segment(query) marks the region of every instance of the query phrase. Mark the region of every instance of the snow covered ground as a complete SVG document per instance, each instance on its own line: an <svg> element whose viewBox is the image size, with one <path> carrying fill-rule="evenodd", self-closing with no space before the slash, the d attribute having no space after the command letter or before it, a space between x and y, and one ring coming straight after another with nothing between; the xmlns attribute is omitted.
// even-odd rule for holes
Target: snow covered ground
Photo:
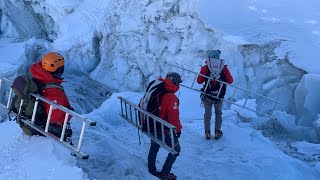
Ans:
<svg viewBox="0 0 320 180"><path fill-rule="evenodd" d="M120 106L117 96L123 96L137 104L146 84L158 75L164 75L167 70L163 63L165 61L177 64L191 70L198 71L203 64L208 50L215 48L220 49L235 79L235 84L271 97L277 97L284 105L276 108L276 120L270 120L226 104L224 105L223 124L224 137L220 141L205 140L203 132L203 109L200 105L199 94L183 88L176 94L180 97L181 121L183 125L181 144L182 151L173 167L173 172L181 179L320 179L320 155L319 138L320 133L319 100L320 96L316 93L319 88L319 68L317 48L319 48L319 2L312 0L307 3L286 0L276 1L235 0L221 1L202 0L198 2L191 0L180 1L174 0L143 0L138 2L123 0L98 0L94 3L89 0L73 0L61 1L30 0L26 1L0 0L1 9L0 70L0 77L13 77L27 72L30 65L39 60L44 53L51 50L59 50L66 58L65 86L72 105L77 111L98 122L97 127L88 127L82 150L90 155L89 160L81 160L69 155L69 152L53 142L42 137L29 137L23 134L16 123L7 121L6 111L0 109L1 122L0 129L0 179L153 179L147 171L147 155L150 142L146 136L139 146L137 130L119 116ZM269 106L257 98L250 100L249 105L254 108L265 109ZM157 164L160 169L167 153L163 149L159 154ZM73 119L72 125L76 134L80 132L80 125ZM245 95L240 93L233 97L239 102L243 101ZM184 77L185 82L193 81L188 77ZM201 19L205 20L212 28L203 23ZM4 97L1 90L1 103Z"/></svg>
<svg viewBox="0 0 320 180"><path fill-rule="evenodd" d="M97 109L86 116L99 122L97 127L88 129L83 148L91 157L87 160L78 160L75 164L75 158L69 155L67 151L42 137L29 137L23 134L15 122L7 122L0 124L1 131L7 135L1 137L1 161L0 176L5 179L42 179L48 177L55 179L70 177L74 179L83 179L87 177L91 179L154 179L147 173L147 155L150 142L146 136L141 140L143 144L139 145L137 130L118 115L120 111L118 96L124 97L137 104L142 94L129 92L124 93L115 93ZM224 111L223 119L224 119L223 129L225 133L224 137L218 141L205 139L203 132L203 122L201 116L203 112L197 93L182 88L180 92L181 106L181 119L183 126L182 134L180 139L182 151L173 167L173 171L182 179L285 179L318 179L320 174L318 168L313 168L301 161L293 158L285 154L280 150L269 140L262 135L260 131L254 130L249 123L242 122L236 112L231 110ZM158 157L157 165L160 169L167 154L166 150L161 150ZM303 153L310 153L316 149L298 149ZM192 111L189 103L193 102ZM14 156L9 152L15 152ZM302 146L297 143L296 147ZM41 169L41 173L36 172Z"/></svg>

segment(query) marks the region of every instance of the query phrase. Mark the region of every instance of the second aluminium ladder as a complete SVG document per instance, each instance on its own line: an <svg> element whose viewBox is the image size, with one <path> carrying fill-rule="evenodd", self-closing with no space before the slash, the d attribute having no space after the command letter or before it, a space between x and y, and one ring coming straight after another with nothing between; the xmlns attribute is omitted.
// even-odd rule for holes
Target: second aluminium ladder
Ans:
<svg viewBox="0 0 320 180"><path fill-rule="evenodd" d="M187 69L182 67L165 62L165 65L169 66L169 72L175 69L178 71L176 72L181 72L181 75L182 79L186 72L189 76L193 77L193 80L191 85L187 85L182 82L180 85L184 87L215 98L222 100L229 103L240 107L245 109L259 114L265 116L275 119L276 119L273 115L274 110L277 105L282 104L278 101L270 98L260 94L250 91L238 86L234 85L218 80L215 80L221 84L221 85L216 97L210 94L208 94L196 88L195 87L195 82L198 76L202 76L209 79L210 80L214 79L210 77ZM235 89L232 93L231 98L234 96L236 91L241 91L245 94L247 95L245 99L243 104L239 104L233 101L226 99L221 99L219 98L219 94L221 93L222 86L224 83L227 87L231 87ZM250 107L246 106L250 96L256 96L267 102L271 104L272 109L268 112L263 111L259 111ZM206 83L204 91L208 88L209 83Z"/></svg>
<svg viewBox="0 0 320 180"><path fill-rule="evenodd" d="M120 100L121 107L121 111L120 116L126 120L134 126L139 130L142 129L142 125L140 119L142 116L146 120L147 126L148 127L147 132L143 131L147 136L158 144L172 154L177 154L177 153L174 148L174 132L176 131L176 127L162 119L142 109L136 105L126 99L122 97L118 97ZM161 130L161 137L157 137L159 133L151 133L151 128L150 130L149 123L153 123L153 132L157 132L157 125L155 124L160 124ZM169 137L168 137L170 142L169 145L165 142L165 128L169 133Z"/></svg>

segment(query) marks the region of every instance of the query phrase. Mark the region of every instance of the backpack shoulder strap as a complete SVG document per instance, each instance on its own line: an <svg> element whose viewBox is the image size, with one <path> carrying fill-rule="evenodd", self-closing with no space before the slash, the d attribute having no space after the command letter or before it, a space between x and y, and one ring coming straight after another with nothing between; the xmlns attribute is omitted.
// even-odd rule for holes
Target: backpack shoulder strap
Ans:
<svg viewBox="0 0 320 180"><path fill-rule="evenodd" d="M50 88L54 88L61 89L63 92L64 90L63 86L57 83L51 82L43 84L43 87L42 85L41 90L49 89Z"/></svg>

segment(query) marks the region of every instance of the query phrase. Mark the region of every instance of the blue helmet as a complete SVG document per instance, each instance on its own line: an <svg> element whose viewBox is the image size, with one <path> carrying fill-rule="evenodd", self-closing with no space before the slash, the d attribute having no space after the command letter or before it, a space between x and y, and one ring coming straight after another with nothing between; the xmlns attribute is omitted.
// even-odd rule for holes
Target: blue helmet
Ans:
<svg viewBox="0 0 320 180"><path fill-rule="evenodd" d="M219 50L211 50L208 55L209 58L220 59L220 57L221 51Z"/></svg>

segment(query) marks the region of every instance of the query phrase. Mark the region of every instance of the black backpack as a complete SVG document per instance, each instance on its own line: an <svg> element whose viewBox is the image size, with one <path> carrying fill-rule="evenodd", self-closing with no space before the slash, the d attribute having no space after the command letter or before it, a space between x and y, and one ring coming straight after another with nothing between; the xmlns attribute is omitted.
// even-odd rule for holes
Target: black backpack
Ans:
<svg viewBox="0 0 320 180"><path fill-rule="evenodd" d="M210 82L208 78L205 78L205 82L203 88L201 88L201 91L211 95L213 96L209 96L202 93L201 92L200 97L203 101L204 98L208 98L214 102L215 103L221 101L219 100L224 98L225 93L226 89L226 85L214 80L210 80ZM217 79L221 81L226 81L226 77L222 70ZM218 91L219 91L221 84L222 86L221 91L219 95L219 97L221 99L216 98L214 98L218 95ZM208 73L205 75L210 77L211 72L210 71L208 67ZM215 97L211 97L214 96L216 96ZM207 89L206 87L207 85ZM206 88L206 92L205 90Z"/></svg>
<svg viewBox="0 0 320 180"><path fill-rule="evenodd" d="M167 91L164 86L165 85L163 81L157 80L155 80L150 82L143 97L141 99L139 105L139 107L151 113L156 116L159 116L159 108L161 104L161 100L163 95L167 93ZM145 115L139 114L140 125L142 126L142 131L147 132L148 132L147 118ZM154 125L153 120L151 117L149 120L149 125L150 133L154 135ZM161 127L160 123L156 123L156 130L160 132Z"/></svg>

